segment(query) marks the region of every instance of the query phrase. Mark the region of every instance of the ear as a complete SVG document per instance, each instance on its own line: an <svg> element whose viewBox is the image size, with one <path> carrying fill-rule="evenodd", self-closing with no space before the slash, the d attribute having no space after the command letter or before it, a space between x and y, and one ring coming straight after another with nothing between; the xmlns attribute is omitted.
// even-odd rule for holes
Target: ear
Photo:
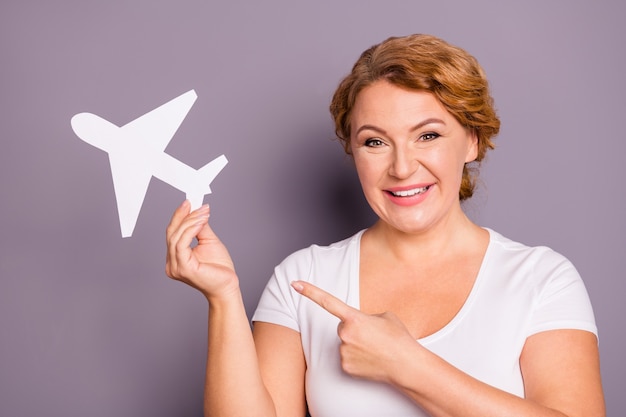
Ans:
<svg viewBox="0 0 626 417"><path fill-rule="evenodd" d="M473 129L467 133L468 146L465 160L465 164L470 162L475 161L478 155L478 138L476 133Z"/></svg>

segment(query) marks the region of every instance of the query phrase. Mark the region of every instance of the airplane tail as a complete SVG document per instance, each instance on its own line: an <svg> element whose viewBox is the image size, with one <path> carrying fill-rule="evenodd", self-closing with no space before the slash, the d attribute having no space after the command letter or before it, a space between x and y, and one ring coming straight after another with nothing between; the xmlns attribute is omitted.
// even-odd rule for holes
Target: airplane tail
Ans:
<svg viewBox="0 0 626 417"><path fill-rule="evenodd" d="M194 182L197 186L192 190L186 190L186 197L191 203L191 209L194 210L198 208L203 204L204 196L211 193L210 184L223 168L224 168L228 161L223 154L196 171L196 177Z"/></svg>

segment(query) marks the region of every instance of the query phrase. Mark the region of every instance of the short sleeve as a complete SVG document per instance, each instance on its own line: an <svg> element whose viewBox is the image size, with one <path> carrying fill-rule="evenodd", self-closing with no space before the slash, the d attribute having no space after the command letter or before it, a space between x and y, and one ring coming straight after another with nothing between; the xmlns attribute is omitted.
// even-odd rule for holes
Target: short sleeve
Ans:
<svg viewBox="0 0 626 417"><path fill-rule="evenodd" d="M274 272L263 291L256 310L252 318L253 322L258 321L271 323L281 325L300 332L300 327L298 317L298 303L301 301L299 295L292 288L290 283L295 280L300 280L307 279L310 273L310 256L307 249L303 249L291 255L275 268Z"/></svg>
<svg viewBox="0 0 626 417"><path fill-rule="evenodd" d="M549 251L535 264L535 272L546 277L544 284L540 289L532 317L529 331L530 335L544 331L560 329L574 329L583 330L598 334L591 303L583 281L578 272L570 261L561 255L553 251Z"/></svg>

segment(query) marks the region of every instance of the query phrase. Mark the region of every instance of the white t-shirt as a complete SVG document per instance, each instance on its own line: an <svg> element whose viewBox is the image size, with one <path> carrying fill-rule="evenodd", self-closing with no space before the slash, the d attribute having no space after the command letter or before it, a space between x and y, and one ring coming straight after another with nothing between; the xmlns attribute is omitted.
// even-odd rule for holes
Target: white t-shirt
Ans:
<svg viewBox="0 0 626 417"><path fill-rule="evenodd" d="M597 333L593 312L584 284L574 266L563 256L546 247L529 247L510 240L487 228L490 234L490 241L474 286L461 309L447 325L435 333L417 341L425 347L468 374L488 384L522 397L525 393L518 360L527 337L538 332L555 329L579 329ZM387 384L353 378L342 371L338 352L340 341L337 335L338 319L292 289L289 284L296 279L308 281L332 294L352 307L359 308L359 279L360 233L329 246L312 246L293 253L277 266L262 295L252 320L272 323L288 327L300 333L306 361L306 397L312 417L427 416L415 403Z"/></svg>

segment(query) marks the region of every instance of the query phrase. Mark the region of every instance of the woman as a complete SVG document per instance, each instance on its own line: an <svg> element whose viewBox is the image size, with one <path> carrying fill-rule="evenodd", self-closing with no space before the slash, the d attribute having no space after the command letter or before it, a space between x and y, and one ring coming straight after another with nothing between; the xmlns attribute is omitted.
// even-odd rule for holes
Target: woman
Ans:
<svg viewBox="0 0 626 417"><path fill-rule="evenodd" d="M484 74L476 60L464 51L429 35L392 38L365 51L336 91L331 106L338 136L353 159L367 200L379 219L373 226L329 247L312 246L294 253L276 268L253 317L254 329L251 333L234 268L227 251L207 224L208 206L190 213L187 201L175 212L167 231L168 251L167 274L200 290L209 301L209 340L204 412L212 416L304 416L308 408L312 416L603 416L605 412L600 378L596 326L583 283L570 262L547 247L529 248L472 223L461 210L461 201L473 195L473 164L481 162L500 128ZM199 245L189 247L196 236Z"/></svg>

